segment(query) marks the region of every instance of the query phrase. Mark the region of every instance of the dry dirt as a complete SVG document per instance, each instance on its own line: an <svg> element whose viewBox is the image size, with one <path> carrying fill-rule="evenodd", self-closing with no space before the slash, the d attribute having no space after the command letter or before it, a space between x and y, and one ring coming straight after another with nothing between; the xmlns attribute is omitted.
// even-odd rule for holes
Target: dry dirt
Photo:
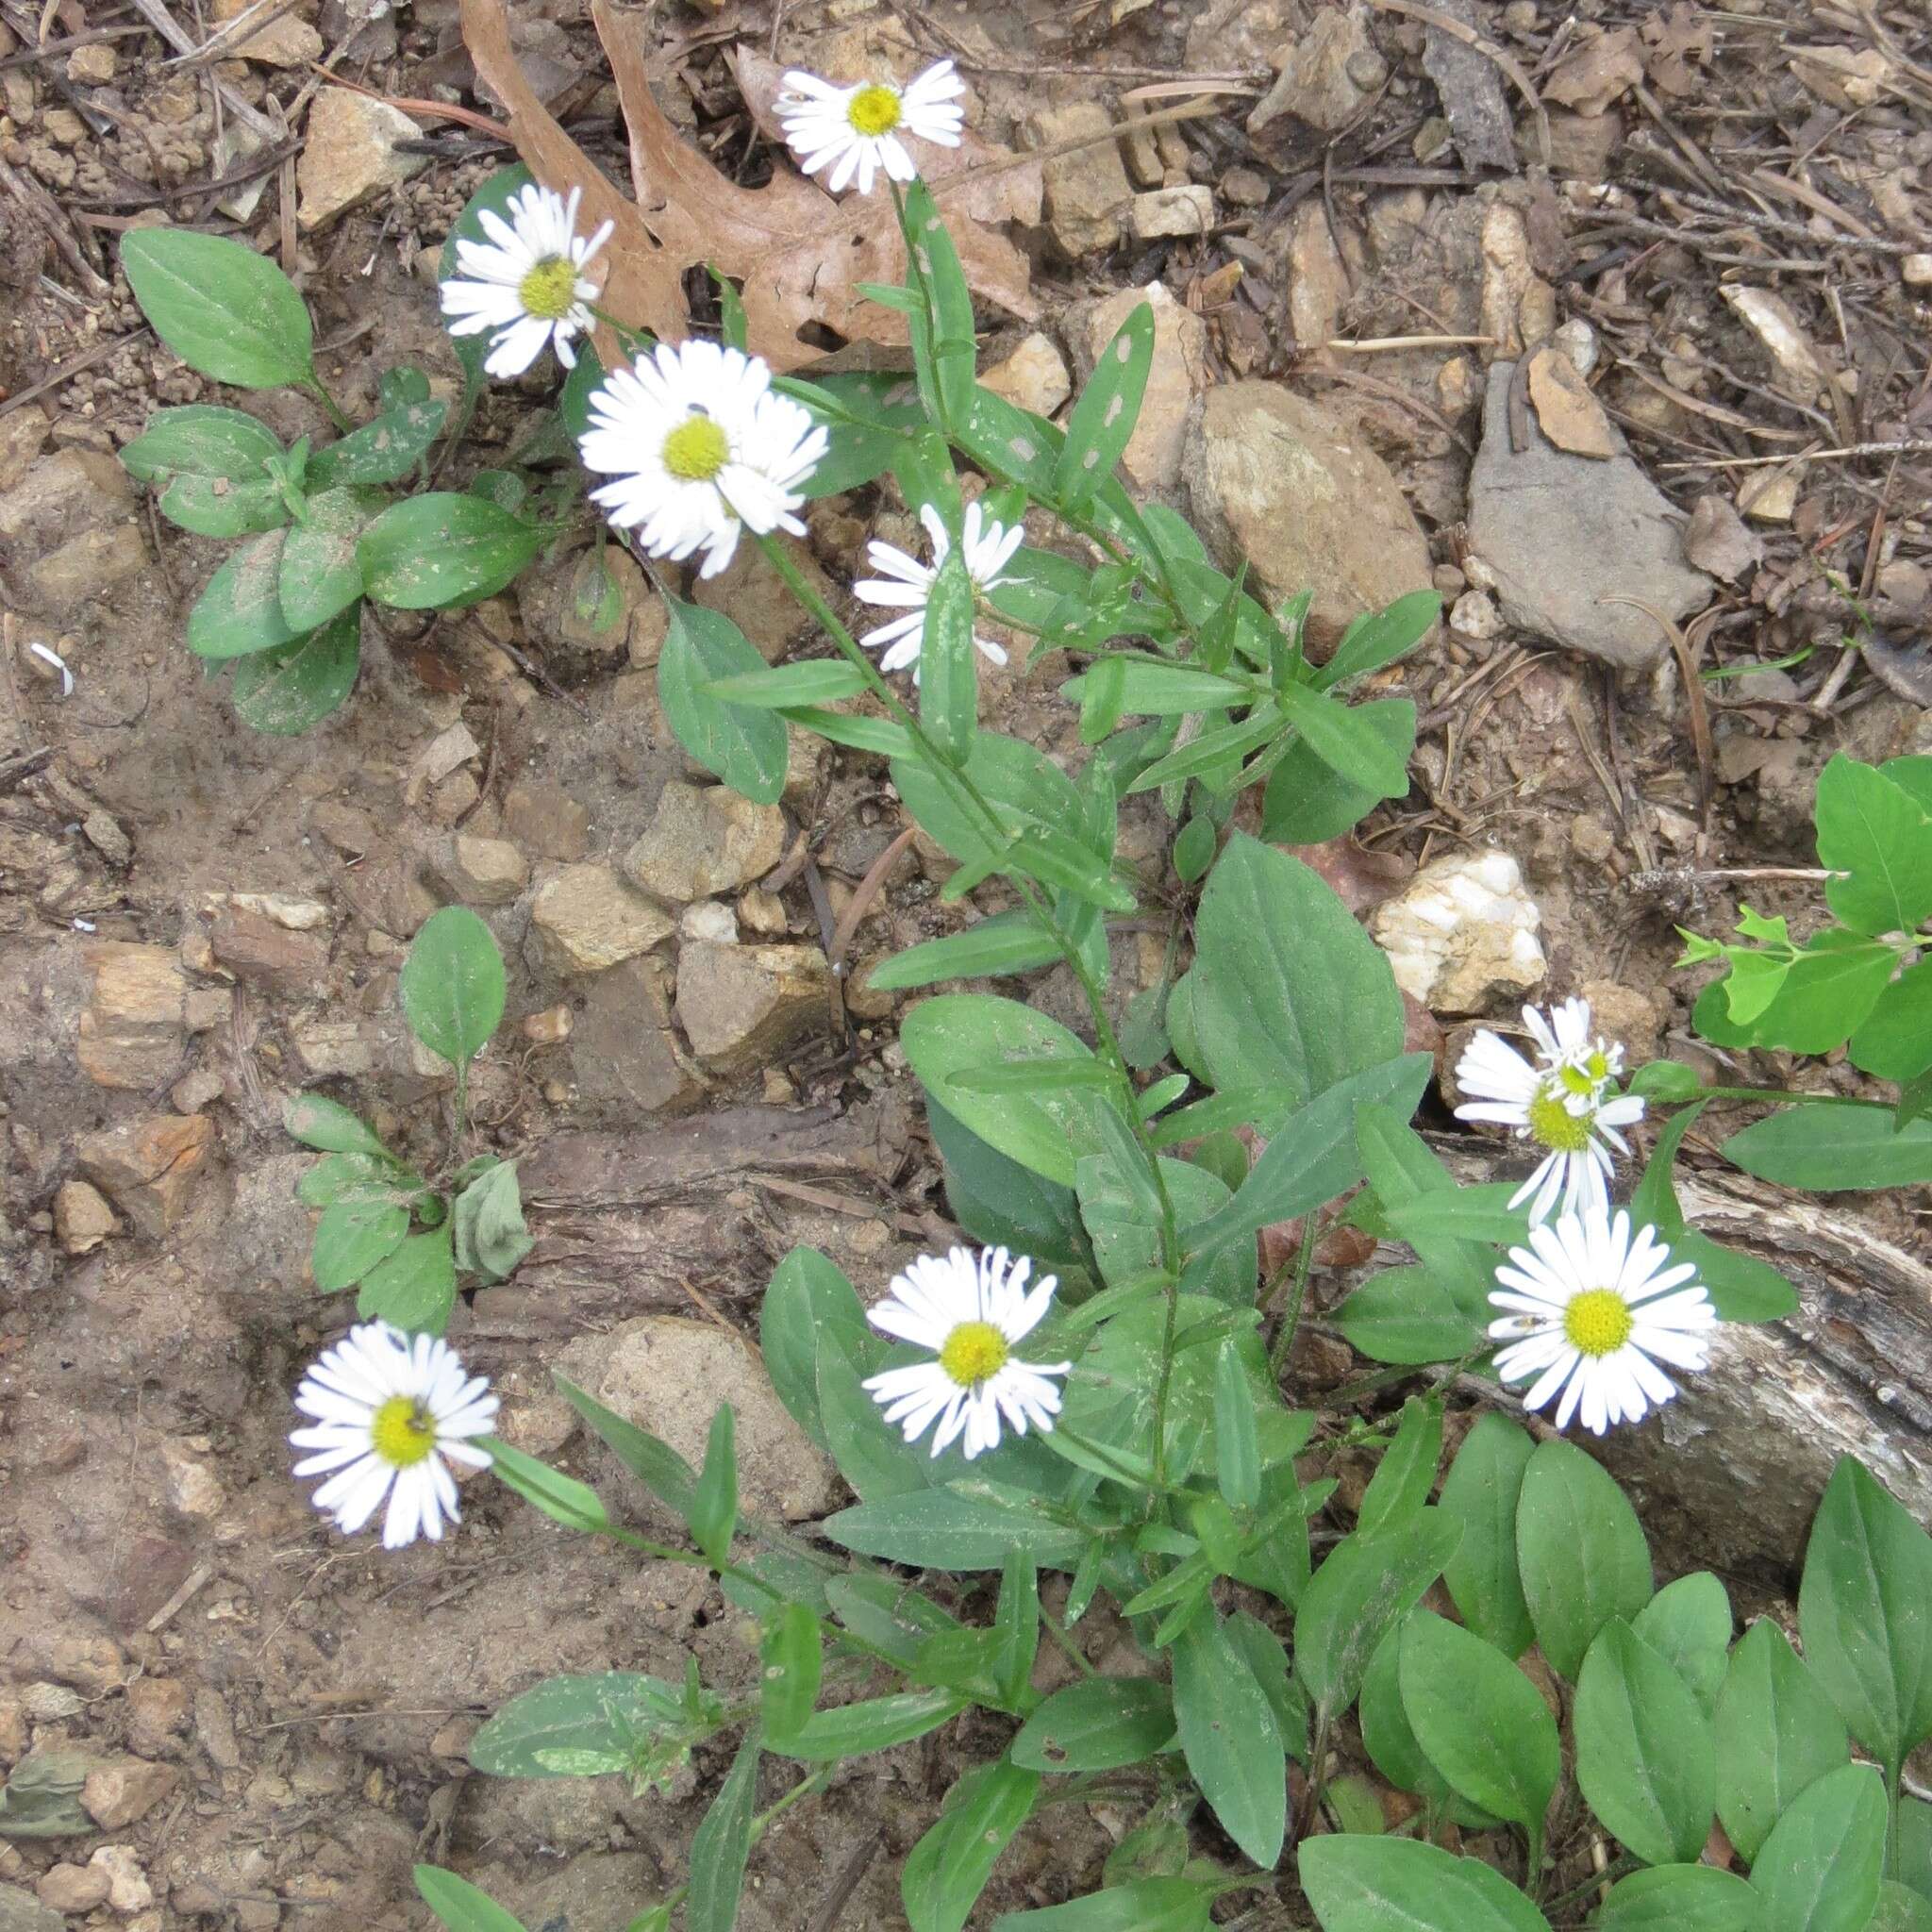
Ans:
<svg viewBox="0 0 1932 1932"><path fill-rule="evenodd" d="M0 8L0 503L45 498L0 536L0 1769L39 1749L140 1761L98 1832L0 1842L0 1884L73 1902L67 1923L131 1928L424 1927L410 1861L449 1862L541 1927L612 1932L676 1878L722 1757L704 1752L669 1798L631 1798L617 1779L504 1785L466 1771L476 1721L547 1672L626 1667L748 1682L756 1633L691 1577L588 1547L484 1485L452 1542L393 1556L329 1535L288 1476L289 1391L347 1310L311 1283L283 1096L320 1084L434 1166L446 1156L448 1090L412 1062L395 1019L395 969L415 925L454 896L452 834L508 840L540 885L574 862L616 861L689 768L657 711L648 602L602 640L571 636L540 586L449 621L370 623L353 703L307 740L250 734L179 642L186 609L226 547L184 535L113 489L113 458L157 404L225 399L157 346L110 266L115 230L164 214L219 229L208 69L180 69L129 8ZM1307 0L932 8L659 7L654 82L672 120L751 179L769 166L718 53L737 38L828 69L872 42L959 56L991 136L1074 104L1191 75L1247 89L1162 141L1138 188L1198 181L1214 194L1208 236L1141 240L1102 205L1099 242L1066 219L1025 235L1045 331L1079 364L1091 302L1158 277L1206 326L1186 383L1274 377L1329 408L1391 466L1460 624L1385 682L1425 714L1412 792L1321 859L1365 916L1422 862L1482 847L1513 854L1540 909L1550 990L1585 989L1635 1052L1694 1058L1672 920L1726 930L1739 902L1802 914L1810 887L1730 871L1809 865L1808 793L1826 757L1925 750L1929 375L1924 281L1932 268L1932 44L1912 10L1741 0L1730 10L1477 0L1466 17L1542 94L1555 168L1474 173L1444 141L1424 6L1364 8L1349 58L1253 133L1248 120L1291 40L1342 17ZM546 1386L549 1361L641 1312L691 1317L736 1352L773 1262L796 1241L824 1245L870 1295L945 1213L885 998L813 1010L765 1067L726 1074L696 1067L671 1010L674 948L596 976L558 973L517 891L489 916L511 966L510 1019L479 1068L470 1146L541 1157L569 1129L708 1135L727 1105L806 1110L847 1135L825 1152L668 1187L616 1222L552 1202L533 1215L541 1244L517 1281L459 1306L451 1337L506 1393L508 1436L622 1490ZM1704 663L1791 662L1711 686L1707 769L1675 658L1623 679L1499 618L1466 530L1486 358L1577 318L1596 333L1595 396L1677 508L1778 479L1692 641ZM358 411L398 362L456 382L432 289L447 224L502 147L422 108L424 171L314 232L295 226L292 167L273 168L249 227L304 283L331 387ZM949 1735L860 1762L759 1848L741 1924L781 1928L898 1925L897 1862L985 1739ZM846 754L800 762L786 800L812 859L736 913L745 939L819 948L903 823L881 767ZM343 76L393 97L480 109L448 0L387 12L303 0L283 14ZM584 6L565 0L515 12L531 72L580 140L621 178L621 129ZM1046 1904L1091 1886L1117 1816L1066 1809L1015 1842L989 1902ZM1187 908L1152 818L1129 814L1123 847L1148 867L1147 917L1116 949L1124 990L1146 981ZM117 942L172 951L181 969L174 1014L118 1034L98 991ZM1536 158L1536 120L1480 56L1478 80L1446 80L1457 141ZM855 963L945 926L915 847L857 927ZM1053 670L989 681L995 720L1070 754L1077 741ZM1719 280L1776 288L1824 379L1792 376L1719 291ZM452 476L500 462L535 418L538 382L488 399ZM874 490L819 508L812 545L836 581L874 520L904 518ZM245 104L279 103L300 135L312 73L232 59L211 69ZM744 628L775 657L790 635L769 584L727 590ZM146 1186L89 1138L123 1126L173 1167ZM663 1432L703 1430L709 1384L664 1391ZM1924 1201L1872 1206L1887 1237L1924 1253ZM302 399L248 400L284 436L326 429ZM104 1241L73 1186L90 1160L116 1211ZM1785 470L1740 459L1862 444L1898 445ZM1324 343L1416 335L1492 340L1355 354ZM249 911L229 894L278 894L317 910ZM1316 1336L1297 1375L1333 1375L1333 1346ZM27 647L38 641L72 668L73 694ZM65 543L64 576L30 575Z"/></svg>

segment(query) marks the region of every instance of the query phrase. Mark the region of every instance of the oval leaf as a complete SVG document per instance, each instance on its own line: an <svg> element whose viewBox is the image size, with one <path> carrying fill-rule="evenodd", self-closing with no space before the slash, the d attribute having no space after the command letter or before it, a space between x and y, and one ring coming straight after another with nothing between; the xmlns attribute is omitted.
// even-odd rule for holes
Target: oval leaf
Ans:
<svg viewBox="0 0 1932 1932"><path fill-rule="evenodd" d="M1548 1932L1548 1923L1524 1895L1491 1866L1412 1840L1337 1834L1304 1840L1297 1854L1300 1881L1324 1932Z"/></svg>
<svg viewBox="0 0 1932 1932"><path fill-rule="evenodd" d="M199 373L243 389L304 384L311 375L312 329L303 297L278 267L238 242L189 229L129 230L123 238L119 257L138 303L161 341Z"/></svg>
<svg viewBox="0 0 1932 1932"><path fill-rule="evenodd" d="M367 593L391 608L410 609L438 608L476 602L507 587L534 558L545 540L543 531L481 497L467 493L433 492L394 505L375 518L363 532L358 548Z"/></svg>
<svg viewBox="0 0 1932 1932"><path fill-rule="evenodd" d="M1887 1823L1885 1787L1876 1769L1849 1764L1812 1784L1781 1817L1766 1841L1750 1877L1761 1907L1757 1932L1864 1932L1876 1907L1883 1873Z"/></svg>
<svg viewBox="0 0 1932 1932"><path fill-rule="evenodd" d="M412 943L400 974L399 994L407 1021L418 1039L458 1069L466 1065L492 1036L503 1016L507 989L503 960L488 925L475 913L458 906L441 909L424 924Z"/></svg>
<svg viewBox="0 0 1932 1932"><path fill-rule="evenodd" d="M1566 1442L1551 1441L1538 1446L1525 1468L1517 1513L1518 1562L1529 1615L1544 1656L1559 1674L1574 1683L1592 1641L1612 1617L1633 1618L1653 1595L1649 1548L1634 1511L1616 1482L1584 1452Z"/></svg>

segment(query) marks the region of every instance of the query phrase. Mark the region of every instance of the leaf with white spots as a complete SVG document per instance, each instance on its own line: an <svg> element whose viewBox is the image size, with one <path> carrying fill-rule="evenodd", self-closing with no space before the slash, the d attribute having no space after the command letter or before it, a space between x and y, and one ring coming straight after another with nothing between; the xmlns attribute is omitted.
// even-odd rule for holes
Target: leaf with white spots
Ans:
<svg viewBox="0 0 1932 1932"><path fill-rule="evenodd" d="M1152 306L1143 303L1132 310L1102 353L1069 418L1067 436L1057 461L1055 485L1059 505L1076 510L1111 474L1137 425L1155 345Z"/></svg>

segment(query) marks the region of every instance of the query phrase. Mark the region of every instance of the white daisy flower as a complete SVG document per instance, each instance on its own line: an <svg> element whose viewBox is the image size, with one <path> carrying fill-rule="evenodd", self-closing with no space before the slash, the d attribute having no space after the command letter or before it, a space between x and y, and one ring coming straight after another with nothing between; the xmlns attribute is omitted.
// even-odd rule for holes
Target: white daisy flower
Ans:
<svg viewBox="0 0 1932 1932"><path fill-rule="evenodd" d="M1629 1215L1591 1207L1530 1229L1530 1247L1510 1249L1510 1266L1498 1266L1491 1303L1509 1312L1490 1324L1490 1337L1509 1342L1495 1357L1496 1370L1506 1384L1536 1377L1523 1401L1534 1412L1562 1392L1553 1422L1561 1430L1580 1411L1584 1427L1600 1436L1611 1423L1635 1422L1676 1394L1676 1387L1657 1365L1657 1358L1681 1370L1702 1371L1707 1365L1710 1333L1719 1318L1691 1263L1670 1264L1669 1250L1647 1224L1632 1235Z"/></svg>
<svg viewBox="0 0 1932 1932"><path fill-rule="evenodd" d="M1061 1406L1060 1392L1050 1378L1068 1374L1072 1362L1030 1364L1016 1360L1011 1352L1046 1314L1057 1284L1050 1274L1026 1291L1032 1261L998 1246L974 1257L964 1247L954 1247L944 1258L922 1255L891 1281L890 1296L867 1311L872 1324L883 1332L934 1352L934 1360L881 1372L863 1384L884 1408L886 1421L900 1424L909 1444L937 1420L931 1453L937 1458L961 1433L967 1460L999 1444L1002 1418L1022 1436L1030 1424L1046 1433Z"/></svg>
<svg viewBox="0 0 1932 1932"><path fill-rule="evenodd" d="M1538 1046L1541 1063L1534 1065L1488 1028L1477 1032L1458 1061L1456 1077L1460 1090L1474 1098L1455 1109L1457 1119L1506 1125L1544 1150L1544 1157L1508 1204L1513 1208L1533 1195L1531 1223L1545 1221L1560 1200L1565 1214L1591 1205L1608 1212L1612 1148L1626 1156L1631 1150L1618 1130L1643 1118L1646 1104L1641 1096L1615 1094L1610 1090L1623 1066L1623 1046L1591 1036L1589 1002L1573 996L1545 1015L1530 1006L1523 1009L1524 1023Z"/></svg>
<svg viewBox="0 0 1932 1932"><path fill-rule="evenodd" d="M575 365L572 338L592 326L590 304L599 286L582 272L615 229L608 219L586 240L574 232L582 191L573 187L567 198L531 182L508 203L509 220L491 209L478 215L489 243L458 239L455 255L459 273L441 284L441 302L452 336L493 331L492 344L484 365L491 376L512 379L530 368L549 343L566 370Z"/></svg>
<svg viewBox="0 0 1932 1932"><path fill-rule="evenodd" d="M291 1432L293 1447L315 1451L293 1468L297 1478L332 1473L311 1497L316 1507L331 1513L343 1534L358 1533L388 1496L383 1536L385 1548L402 1548L421 1534L440 1541L445 1520L459 1521L456 1486L445 1458L477 1469L490 1466L491 1455L470 1439L488 1435L499 1405L484 1377L465 1378L460 1360L443 1340L425 1335L408 1336L380 1320L352 1328L344 1341L325 1352L299 1385L294 1405L316 1423Z"/></svg>
<svg viewBox="0 0 1932 1932"><path fill-rule="evenodd" d="M712 341L693 340L675 346L661 344L628 369L619 369L589 398L591 427L578 441L585 466L616 477L590 492L617 529L636 528L651 555L680 560L703 549L702 577L715 576L730 562L742 526L760 536L779 527L802 536L806 526L791 513L803 500L800 491L828 448L828 434L801 404L773 391L767 363Z"/></svg>
<svg viewBox="0 0 1932 1932"><path fill-rule="evenodd" d="M854 583L854 595L874 606L905 608L908 613L868 632L858 641L867 647L884 650L879 668L888 673L916 664L921 653L926 606L935 578L951 551L952 538L935 508L926 504L918 513L931 543L934 562L924 566L897 547L875 540L867 544L869 561L885 575ZM983 514L979 502L965 508L960 548L977 598L1007 581L1000 574L1024 540L1024 525L1006 526ZM1002 646L974 633L974 643L991 661L1004 666L1008 655Z"/></svg>
<svg viewBox="0 0 1932 1932"><path fill-rule="evenodd" d="M964 111L955 101L966 90L950 58L935 63L902 89L888 81L871 80L841 88L802 70L787 72L777 108L786 139L807 176L832 163L827 187L839 193L857 176L860 194L870 194L880 168L894 181L910 182L919 173L902 135L947 146L960 145Z"/></svg>

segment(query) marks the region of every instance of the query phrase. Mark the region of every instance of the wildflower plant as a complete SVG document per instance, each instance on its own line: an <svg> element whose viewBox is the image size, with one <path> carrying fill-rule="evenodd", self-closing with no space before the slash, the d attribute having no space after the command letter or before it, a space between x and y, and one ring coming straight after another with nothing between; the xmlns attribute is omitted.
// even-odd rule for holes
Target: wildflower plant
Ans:
<svg viewBox="0 0 1932 1932"><path fill-rule="evenodd" d="M1404 1007L1387 960L1319 873L1283 848L1334 838L1407 788L1417 714L1384 676L1436 624L1430 591L1361 615L1318 661L1304 592L1270 608L1169 508L1135 502L1118 476L1154 356L1152 309L1130 312L1060 425L1021 409L978 382L972 299L918 153L959 140L957 77L943 65L905 89L789 77L788 139L833 188L894 194L908 269L869 294L904 323L910 374L775 376L755 354L736 291L718 282L718 341L660 344L598 309L575 202L510 169L479 190L443 262L469 417L484 370L566 365L554 427L515 468L385 506L372 492L415 475L443 420L413 377L390 385L398 420L290 451L234 411L169 411L127 455L187 528L252 539L196 607L191 647L278 676L322 654L340 699L356 602L447 608L500 590L550 541L589 524L647 562L669 608L658 694L690 758L752 800L778 798L795 729L882 762L911 820L955 865L941 900L984 915L883 962L875 988L925 991L900 1028L964 1243L860 1291L822 1254L788 1255L761 1303L762 1355L781 1401L857 1498L805 1537L741 1506L733 1411L716 1413L701 1467L566 1381L561 1392L685 1538L642 1535L585 1483L480 1433L490 1397L434 1350L462 1267L496 1279L526 1246L511 1165L483 1155L432 1186L333 1102L298 1100L290 1127L326 1157L310 1179L319 1284L356 1288L366 1328L315 1371L297 1443L345 1531L385 1510L389 1540L453 1519L440 1456L467 1456L557 1523L708 1574L761 1633L755 1685L618 1672L543 1679L483 1724L471 1761L491 1776L619 1775L650 1790L700 1750L724 1768L682 1884L639 1907L632 1932L728 1932L758 1837L846 1765L979 1713L989 1757L966 1770L902 1868L913 1932L962 1932L1008 1842L1047 1806L1103 1797L1137 1816L1099 1871L1054 1874L1068 1902L1003 1917L1006 1932L1202 1932L1224 1897L1308 1910L1325 1932L1547 1932L1574 1925L1875 1932L1932 1916L1926 1808L1905 1789L1905 1759L1932 1735L1932 1541L1857 1463L1840 1465L1818 1510L1799 1604L1804 1660L1772 1622L1737 1636L1724 1583L1700 1572L1657 1588L1644 1531L1615 1480L1557 1430L1633 1425L1725 1362L1727 1326L1796 1311L1782 1275L1688 1225L1672 1176L1687 1128L1713 1102L1794 1095L1712 1086L1671 1061L1624 1071L1578 1002L1525 1016L1537 1059L1485 1035L1459 1069L1464 1113L1535 1143L1529 1178L1460 1185L1413 1120L1437 1068L1405 1044ZM1926 1178L1924 1074L1919 938L1932 905L1924 759L1827 772L1819 833L1843 937L1731 949L1727 1018L1704 999L1698 1024L1792 1034L1848 971L1888 1043L1857 1063L1904 1084L1899 1108L1793 1108L1763 1124L1856 1120L1861 1158L1886 1177ZM164 341L218 380L316 388L306 310L270 264L201 237L138 234L123 247L130 280ZM812 499L874 484L895 491L925 532L926 558L876 544L853 599L900 614L859 638L779 542ZM418 937L401 989L411 1025L461 1073L502 1014L501 961L443 912ZM709 575L754 544L818 627L808 652L770 667L726 615L675 594L680 568ZM982 720L978 665L1010 656L1075 708L1081 756L1063 762ZM1379 1368L1318 1411L1284 1393L1299 1334L1316 1318ZM1109 928L1164 903L1174 926L1159 984L1119 997ZM1168 878L1146 876L1117 850L1120 802L1154 793L1173 824ZM510 1917L454 1874L421 1868L423 1896L456 1932L508 1932ZM1319 1238L1342 1221L1377 1244L1339 1300L1310 1308ZM1006 991L951 990L1064 967L1088 1009L1079 1031ZM1413 1802L1398 1831L1335 1768L1353 1758ZM1444 1460L1448 1395L1472 1376L1492 1404ZM1089 1618L1125 1629L1133 1669L1103 1674L1082 1645ZM1341 1451L1375 1463L1352 1514L1337 1496ZM1261 1276L1258 1237L1287 1228L1289 1260ZM1504 1409L1552 1413L1540 1441ZM299 559L333 559L325 597Z"/></svg>

